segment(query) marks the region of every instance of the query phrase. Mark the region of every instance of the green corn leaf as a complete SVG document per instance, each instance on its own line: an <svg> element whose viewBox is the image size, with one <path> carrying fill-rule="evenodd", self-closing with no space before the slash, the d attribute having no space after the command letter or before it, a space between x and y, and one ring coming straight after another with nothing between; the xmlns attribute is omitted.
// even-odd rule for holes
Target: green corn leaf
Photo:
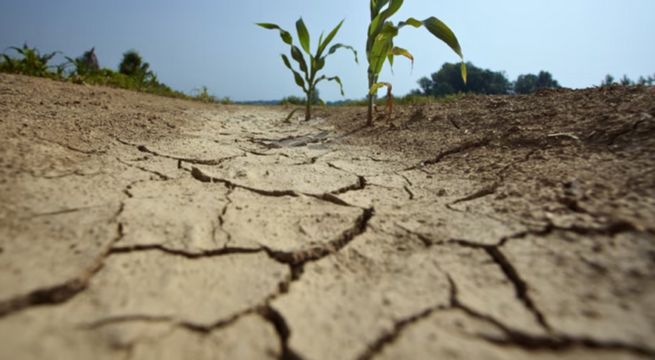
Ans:
<svg viewBox="0 0 655 360"><path fill-rule="evenodd" d="M351 46L339 43L334 45L333 45L328 52L328 54L326 56L334 53L339 49L341 48L351 50L353 53L355 58L355 62L358 63L358 54L356 50Z"/></svg>
<svg viewBox="0 0 655 360"><path fill-rule="evenodd" d="M444 23L435 17L430 17L430 18L420 21L414 18L408 18L406 21L399 23L398 28L409 25L418 28L424 25L428 31L448 45L463 61L463 56L460 44L452 30ZM466 84L467 79L467 71L465 63L462 61L461 68L461 76Z"/></svg>
<svg viewBox="0 0 655 360"><path fill-rule="evenodd" d="M323 42L324 32L321 32L320 36L319 37L318 47L320 47Z"/></svg>
<svg viewBox="0 0 655 360"><path fill-rule="evenodd" d="M424 26L436 37L443 41L445 43L456 53L463 59L463 56L461 48L456 36L450 28L444 23L440 20L435 17L431 17L423 21Z"/></svg>
<svg viewBox="0 0 655 360"><path fill-rule="evenodd" d="M371 0L370 4L371 18L372 19L379 14L382 9L389 1L390 0Z"/></svg>
<svg viewBox="0 0 655 360"><path fill-rule="evenodd" d="M421 28L419 27L423 26L423 22L412 17L411 17L406 20L407 21L400 22L398 26L399 28L403 27L407 25L412 26L416 28Z"/></svg>
<svg viewBox="0 0 655 360"><path fill-rule="evenodd" d="M343 19L328 35L320 45L315 56L318 58L322 55L326 48L329 44L334 38L341 27L344 21Z"/></svg>
<svg viewBox="0 0 655 360"><path fill-rule="evenodd" d="M60 53L59 51L55 51L55 52L50 53L42 56L41 59L44 63L46 63L50 60L55 56Z"/></svg>
<svg viewBox="0 0 655 360"><path fill-rule="evenodd" d="M294 60L299 64L300 70L306 74L308 73L308 69L307 64L302 54L302 53L298 47L292 45L291 48L291 55Z"/></svg>
<svg viewBox="0 0 655 360"><path fill-rule="evenodd" d="M314 73L316 73L325 67L325 56L322 57L317 59L316 60L316 64L314 68Z"/></svg>
<svg viewBox="0 0 655 360"><path fill-rule="evenodd" d="M293 40L291 34L287 31L278 26L278 25L270 23L259 23L255 24L263 28L271 30L279 30L280 34L281 37L284 42L289 45L292 45Z"/></svg>
<svg viewBox="0 0 655 360"><path fill-rule="evenodd" d="M460 45L455 35L447 25L435 17L431 17L422 21L410 17L405 21L399 23L398 28L401 28L407 25L417 28L425 26L428 31L448 45L452 50L462 58L463 56Z"/></svg>
<svg viewBox="0 0 655 360"><path fill-rule="evenodd" d="M386 22L384 29L375 37L371 50L367 55L369 63L369 72L378 75L381 71L383 66L393 46L393 38L398 34L398 29L389 22Z"/></svg>
<svg viewBox="0 0 655 360"><path fill-rule="evenodd" d="M414 62L414 58L412 54L407 50L399 47L393 47L391 50L391 54L394 56L403 56L410 60L411 62L412 68L413 70Z"/></svg>
<svg viewBox="0 0 655 360"><path fill-rule="evenodd" d="M372 19L371 24L369 28L369 36L375 36L382 28L384 23L400 9L403 4L403 0L391 0L387 9L378 14ZM390 1L386 1L385 4L389 2Z"/></svg>
<svg viewBox="0 0 655 360"><path fill-rule="evenodd" d="M303 89L303 91L307 92L307 90L305 86L305 83L302 77L299 73L294 70L287 56L283 54L281 56L285 65L288 69L292 71L296 84Z"/></svg>
<svg viewBox="0 0 655 360"><path fill-rule="evenodd" d="M25 55L25 51L29 49L28 48L26 44L22 47L24 48L14 47L10 47L8 48L14 50L18 53L22 55Z"/></svg>
<svg viewBox="0 0 655 360"><path fill-rule="evenodd" d="M372 85L369 91L369 92L371 95L375 95L380 88L385 87L389 88L391 85L390 83L384 82L377 82Z"/></svg>
<svg viewBox="0 0 655 360"><path fill-rule="evenodd" d="M298 35L298 38L303 49L307 54L310 54L310 36L307 27L301 17L296 23L296 27Z"/></svg>
<svg viewBox="0 0 655 360"><path fill-rule="evenodd" d="M324 75L315 80L317 85L320 81L326 80L329 81L334 81L338 84L340 88L340 92L343 97L345 94L343 89L343 85L341 79L337 76L331 77L327 77Z"/></svg>

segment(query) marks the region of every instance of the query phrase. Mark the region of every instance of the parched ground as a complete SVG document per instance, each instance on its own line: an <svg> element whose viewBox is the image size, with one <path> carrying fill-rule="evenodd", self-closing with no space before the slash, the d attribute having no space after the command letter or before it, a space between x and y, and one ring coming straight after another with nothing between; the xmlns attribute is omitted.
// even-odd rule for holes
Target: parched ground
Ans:
<svg viewBox="0 0 655 360"><path fill-rule="evenodd" d="M362 127L366 113L360 108L318 108L315 121L282 123L288 110L278 108L206 105L111 89L69 84L19 76L0 75L0 360L13 359L654 359L655 351L655 93L653 88L608 88L577 91L546 91L527 97L463 97L453 102L399 108L390 123L380 115L374 127Z"/></svg>

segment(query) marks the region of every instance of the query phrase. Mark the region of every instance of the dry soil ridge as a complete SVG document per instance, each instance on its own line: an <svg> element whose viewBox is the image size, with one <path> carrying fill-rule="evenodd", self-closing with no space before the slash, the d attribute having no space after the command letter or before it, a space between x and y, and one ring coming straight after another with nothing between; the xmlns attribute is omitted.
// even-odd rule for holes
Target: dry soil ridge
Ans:
<svg viewBox="0 0 655 360"><path fill-rule="evenodd" d="M491 359L526 358L651 358L655 356L655 227L654 136L655 94L646 88L545 92L532 97L467 97L452 103L402 108L391 123L361 129L362 109L319 110L319 120L283 124L286 113L277 108L204 105L102 88L81 86L0 74L1 145L0 176L0 359L36 358L55 355L62 358L280 358L284 359L485 358Z"/></svg>

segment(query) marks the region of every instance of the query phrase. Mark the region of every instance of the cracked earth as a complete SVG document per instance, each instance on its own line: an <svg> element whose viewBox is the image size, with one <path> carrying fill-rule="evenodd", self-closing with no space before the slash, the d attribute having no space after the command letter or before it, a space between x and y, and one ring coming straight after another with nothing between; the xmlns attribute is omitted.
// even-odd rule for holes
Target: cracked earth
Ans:
<svg viewBox="0 0 655 360"><path fill-rule="evenodd" d="M526 97L465 97L451 102L400 108L390 123L380 118L374 127L363 128L363 108L318 108L316 120L284 122L289 108L206 105L116 90L0 74L0 359L465 359L655 359L655 92L645 87L549 91Z"/></svg>

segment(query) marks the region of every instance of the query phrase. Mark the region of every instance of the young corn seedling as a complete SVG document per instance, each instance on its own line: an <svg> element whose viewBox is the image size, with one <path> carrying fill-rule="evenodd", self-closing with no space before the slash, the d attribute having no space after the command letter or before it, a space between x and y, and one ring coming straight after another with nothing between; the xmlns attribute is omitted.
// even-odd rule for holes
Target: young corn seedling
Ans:
<svg viewBox="0 0 655 360"><path fill-rule="evenodd" d="M388 91L387 116L391 118L391 88L389 83L378 82L378 77L386 61L393 67L394 56L403 56L414 62L414 57L408 50L394 46L394 39L398 34L400 29L406 26L411 26L417 28L424 26L430 33L448 45L462 59L461 70L462 79L466 82L466 70L460 45L455 35L447 25L435 17L430 17L421 21L411 17L397 25L387 20L401 8L404 0L370 0L370 7L371 22L368 29L366 50L368 63L368 83L369 87L367 125L372 125L372 112L375 95L381 87L387 87Z"/></svg>
<svg viewBox="0 0 655 360"><path fill-rule="evenodd" d="M334 81L339 85L342 96L344 95L343 86L340 78L337 76L328 77L324 75L318 76L318 73L324 68L327 57L342 48L353 51L356 63L358 63L357 52L350 46L339 43L333 45L328 49L329 44L330 44L343 24L343 20L324 38L322 33L319 39L316 51L312 53L311 48L309 32L301 17L296 23L296 27L298 38L302 51L298 47L294 45L292 34L273 23L258 23L257 25L266 29L279 31L282 41L290 46L290 55L297 65L300 71L299 73L292 65L287 55L283 54L281 56L284 64L293 74L296 84L302 89L306 96L305 111L305 121L311 119L311 101L312 97L315 93L317 84L324 80L330 81ZM308 60L303 54L303 51L308 56Z"/></svg>

